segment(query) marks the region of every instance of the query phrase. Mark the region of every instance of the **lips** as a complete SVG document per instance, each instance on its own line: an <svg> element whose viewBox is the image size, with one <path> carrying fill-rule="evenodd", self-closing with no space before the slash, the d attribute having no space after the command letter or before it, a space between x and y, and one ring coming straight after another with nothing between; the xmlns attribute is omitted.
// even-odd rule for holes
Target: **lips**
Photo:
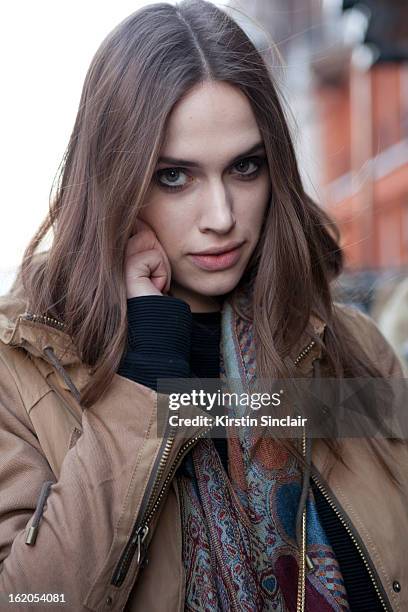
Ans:
<svg viewBox="0 0 408 612"><path fill-rule="evenodd" d="M217 254L205 254L201 255L195 254L189 255L195 264L202 269L213 271L225 270L235 265L241 256L242 247L242 243L231 250Z"/></svg>
<svg viewBox="0 0 408 612"><path fill-rule="evenodd" d="M205 255L220 255L236 249L238 247L242 246L243 242L232 242L222 247L217 247L211 248L201 252L193 253L191 254L200 256Z"/></svg>

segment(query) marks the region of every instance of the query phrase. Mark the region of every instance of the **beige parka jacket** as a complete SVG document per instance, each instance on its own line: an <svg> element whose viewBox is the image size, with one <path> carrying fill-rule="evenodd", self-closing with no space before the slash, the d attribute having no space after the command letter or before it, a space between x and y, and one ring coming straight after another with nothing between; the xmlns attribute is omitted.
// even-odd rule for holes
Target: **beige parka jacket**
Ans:
<svg viewBox="0 0 408 612"><path fill-rule="evenodd" d="M90 408L82 410L77 397L91 374L80 361L70 339L57 322L27 313L24 298L7 295L0 301L0 610L40 610L55 606L74 612L119 610L147 612L181 612L184 608L185 579L182 561L182 540L177 479L173 477L184 456L207 429L195 427L170 439L155 436L157 392L116 374L107 392ZM315 444L312 455L312 475L350 534L368 569L384 609L405 612L408 607L408 453L406 445L388 446L395 470L403 485L400 492L387 480L364 439L350 439L345 442L349 471L337 463L326 478L332 459L325 446ZM395 355L372 321L364 315L347 307L337 306L340 314L380 366L384 376L401 376L401 368ZM293 351L292 357L307 377L321 349L304 334ZM315 318L312 322L317 333L323 334L324 325ZM228 303L223 307L222 318L234 315ZM9 603L11 594L20 595L18 603ZM27 603L35 597L44 597L36 603ZM49 594L59 597L50 604Z"/></svg>

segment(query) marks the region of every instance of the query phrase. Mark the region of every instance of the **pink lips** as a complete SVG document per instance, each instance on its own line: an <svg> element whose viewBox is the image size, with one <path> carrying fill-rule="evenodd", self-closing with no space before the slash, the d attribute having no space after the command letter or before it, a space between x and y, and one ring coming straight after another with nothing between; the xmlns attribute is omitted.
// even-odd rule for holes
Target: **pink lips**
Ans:
<svg viewBox="0 0 408 612"><path fill-rule="evenodd" d="M241 254L241 250L242 244L240 246L230 251L216 255L191 255L192 259L198 267L207 270L222 270L227 269L231 267L236 264Z"/></svg>

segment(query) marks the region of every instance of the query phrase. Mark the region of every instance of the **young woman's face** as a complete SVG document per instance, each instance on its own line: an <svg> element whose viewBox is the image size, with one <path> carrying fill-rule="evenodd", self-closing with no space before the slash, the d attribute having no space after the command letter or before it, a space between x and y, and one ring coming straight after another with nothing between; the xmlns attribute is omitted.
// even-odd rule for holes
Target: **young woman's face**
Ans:
<svg viewBox="0 0 408 612"><path fill-rule="evenodd" d="M168 256L172 272L170 294L186 301L194 313L220 309L217 297L229 292L238 284L259 238L264 214L270 198L270 179L260 132L248 100L239 90L224 82L206 82L197 86L175 106L169 118L165 141L147 200L138 216L152 227ZM198 258L196 254L213 249L226 250L237 245L237 249L223 256L210 256Z"/></svg>

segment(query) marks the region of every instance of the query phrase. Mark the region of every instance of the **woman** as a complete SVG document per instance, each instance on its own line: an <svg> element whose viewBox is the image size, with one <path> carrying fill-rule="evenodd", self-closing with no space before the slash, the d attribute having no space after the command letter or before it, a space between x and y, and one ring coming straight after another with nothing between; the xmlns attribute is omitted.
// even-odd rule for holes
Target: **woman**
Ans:
<svg viewBox="0 0 408 612"><path fill-rule="evenodd" d="M89 68L57 191L48 216L27 249L18 282L0 304L1 420L0 581L6 604L25 610L30 601L62 603L70 610L384 610L405 610L408 604L406 450L401 440L283 440L252 437L244 427L236 437L209 439L210 426L199 424L158 437L156 400L169 395L157 393L159 378L239 378L245 385L255 378L401 376L398 360L369 317L332 303L330 283L341 271L342 261L334 225L303 190L288 129L272 79L262 58L239 26L211 3L195 0L172 6L162 2L140 10L123 21L104 39ZM48 252L36 252L51 227L55 233Z"/></svg>

